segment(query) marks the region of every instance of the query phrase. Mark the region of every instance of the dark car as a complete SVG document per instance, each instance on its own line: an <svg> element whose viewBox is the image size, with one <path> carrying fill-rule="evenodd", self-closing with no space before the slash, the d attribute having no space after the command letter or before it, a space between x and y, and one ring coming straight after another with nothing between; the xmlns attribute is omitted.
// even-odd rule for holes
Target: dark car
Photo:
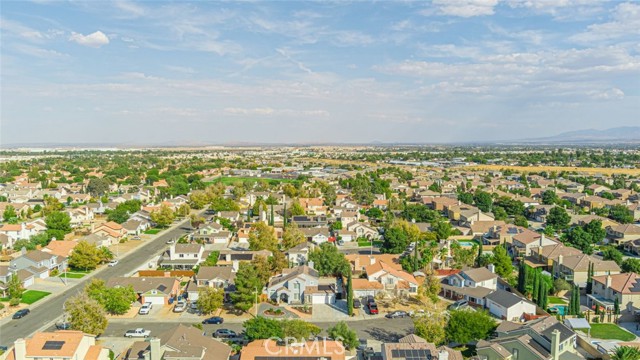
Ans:
<svg viewBox="0 0 640 360"><path fill-rule="evenodd" d="M13 316L12 319L18 319L22 318L30 313L30 310L28 309L20 309L22 310L18 310Z"/></svg>
<svg viewBox="0 0 640 360"><path fill-rule="evenodd" d="M379 312L378 308L376 303L372 302L368 304L369 313L373 315L374 314L378 314Z"/></svg>
<svg viewBox="0 0 640 360"><path fill-rule="evenodd" d="M403 318L408 316L408 313L404 311L395 311L385 315L386 318Z"/></svg>
<svg viewBox="0 0 640 360"><path fill-rule="evenodd" d="M213 337L218 338L227 339L236 337L237 335L234 331L227 329L219 329L214 332Z"/></svg>
<svg viewBox="0 0 640 360"><path fill-rule="evenodd" d="M202 321L202 324L222 324L224 321L225 320L221 317L217 316L209 318L208 318Z"/></svg>
<svg viewBox="0 0 640 360"><path fill-rule="evenodd" d="M67 330L71 329L71 324L68 322L64 322L60 323L56 323L55 326L57 330Z"/></svg>
<svg viewBox="0 0 640 360"><path fill-rule="evenodd" d="M365 304L375 303L375 298L373 296L369 295L370 296L366 296L364 299Z"/></svg>
<svg viewBox="0 0 640 360"><path fill-rule="evenodd" d="M360 309L362 307L362 303L361 303L360 299L356 299L358 298L354 299L353 303L353 307L356 309Z"/></svg>

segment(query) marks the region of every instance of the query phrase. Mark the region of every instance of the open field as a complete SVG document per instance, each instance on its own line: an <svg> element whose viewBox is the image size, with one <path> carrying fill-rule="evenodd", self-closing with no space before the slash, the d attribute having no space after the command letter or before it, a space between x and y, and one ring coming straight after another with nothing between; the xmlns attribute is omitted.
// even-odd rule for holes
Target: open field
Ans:
<svg viewBox="0 0 640 360"><path fill-rule="evenodd" d="M605 174L609 175L614 174L640 175L640 169L605 168L593 167L595 168L580 167L545 166L514 166L492 165L475 165L463 167L466 169L473 170L491 170L495 171L506 170L508 169L517 172L540 172L544 171L549 172L553 171L558 172L562 172L562 171L583 173L590 174Z"/></svg>

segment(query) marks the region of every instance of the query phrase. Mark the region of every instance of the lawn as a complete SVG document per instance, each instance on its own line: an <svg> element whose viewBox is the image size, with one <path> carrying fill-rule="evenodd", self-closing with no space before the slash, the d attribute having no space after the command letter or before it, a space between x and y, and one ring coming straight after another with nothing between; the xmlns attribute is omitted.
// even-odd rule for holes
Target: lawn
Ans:
<svg viewBox="0 0 640 360"><path fill-rule="evenodd" d="M364 240L358 240L358 246L361 247L369 247L371 246L371 242ZM382 241L374 241L373 244L374 247L381 247L383 243Z"/></svg>
<svg viewBox="0 0 640 360"><path fill-rule="evenodd" d="M58 277L65 278L65 277L68 278L78 279L83 278L86 274L74 272L67 272L66 274L64 273L58 275Z"/></svg>
<svg viewBox="0 0 640 360"><path fill-rule="evenodd" d="M162 231L160 230L162 229L151 229L144 231L144 234L153 235L157 234Z"/></svg>
<svg viewBox="0 0 640 360"><path fill-rule="evenodd" d="M296 179L279 179L252 177L221 177L209 182L205 182L207 185L216 183L221 182L226 186L232 185L237 182L250 182L265 181L272 184L285 183L292 183L298 180Z"/></svg>
<svg viewBox="0 0 640 360"><path fill-rule="evenodd" d="M591 337L606 340L611 340L632 341L637 337L635 335L625 330L614 324L592 324L590 333ZM587 333L587 329L579 329L585 333Z"/></svg>
<svg viewBox="0 0 640 360"><path fill-rule="evenodd" d="M568 302L564 299L559 297L552 296L549 296L548 299L548 303L551 304L565 304Z"/></svg>
<svg viewBox="0 0 640 360"><path fill-rule="evenodd" d="M23 293L22 297L21 302L27 304L32 304L45 297L51 294L52 293L42 291L32 290L28 290Z"/></svg>

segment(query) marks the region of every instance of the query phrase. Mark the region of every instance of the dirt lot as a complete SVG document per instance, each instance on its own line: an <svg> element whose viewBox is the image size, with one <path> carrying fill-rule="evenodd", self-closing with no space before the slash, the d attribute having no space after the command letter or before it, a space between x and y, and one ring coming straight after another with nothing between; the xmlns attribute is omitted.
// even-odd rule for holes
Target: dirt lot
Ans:
<svg viewBox="0 0 640 360"><path fill-rule="evenodd" d="M548 172L553 171L559 172L563 171L584 173L591 174L605 174L609 175L614 174L640 175L640 169L603 168L566 167L542 166L513 166L491 165L475 165L465 167L466 169L473 170L492 170L497 171L509 169L518 172L539 172L544 171Z"/></svg>

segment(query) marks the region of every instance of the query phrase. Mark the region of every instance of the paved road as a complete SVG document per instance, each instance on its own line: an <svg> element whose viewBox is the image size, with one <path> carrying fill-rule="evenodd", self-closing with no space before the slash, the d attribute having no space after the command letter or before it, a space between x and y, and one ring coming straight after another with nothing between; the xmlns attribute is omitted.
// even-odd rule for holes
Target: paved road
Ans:
<svg viewBox="0 0 640 360"><path fill-rule="evenodd" d="M348 323L349 327L353 329L357 332L359 338L369 339L373 339L381 341L394 341L413 332L413 323L411 318L403 318L389 319L384 318L364 321L352 321ZM158 335L178 325L176 322L146 322L118 320L116 321L111 321L107 329L103 335L105 337L122 337L125 332L130 329L140 328L144 328L151 331L152 336ZM223 328L230 329L238 333L244 331L241 323L229 323L218 325L203 325L206 334L210 335L217 329ZM318 326L325 330L335 325L337 322L315 322ZM184 325L189 325L193 323L185 322Z"/></svg>
<svg viewBox="0 0 640 360"><path fill-rule="evenodd" d="M54 296L43 299L43 303L32 309L30 314L23 318L18 320L11 320L0 327L0 345L11 346L16 339L27 337L45 325L50 323L59 318L62 314L63 305L68 298L83 290L83 286L79 285ZM104 280L115 277L124 276L134 271L147 262L151 257L156 256L166 249L166 242L170 239L177 238L187 233L191 230L188 219L178 224L175 228L168 230L154 239L146 241L143 245L119 260L118 265L113 267L106 267L96 272L94 277ZM83 280L85 281L90 280L91 276Z"/></svg>

